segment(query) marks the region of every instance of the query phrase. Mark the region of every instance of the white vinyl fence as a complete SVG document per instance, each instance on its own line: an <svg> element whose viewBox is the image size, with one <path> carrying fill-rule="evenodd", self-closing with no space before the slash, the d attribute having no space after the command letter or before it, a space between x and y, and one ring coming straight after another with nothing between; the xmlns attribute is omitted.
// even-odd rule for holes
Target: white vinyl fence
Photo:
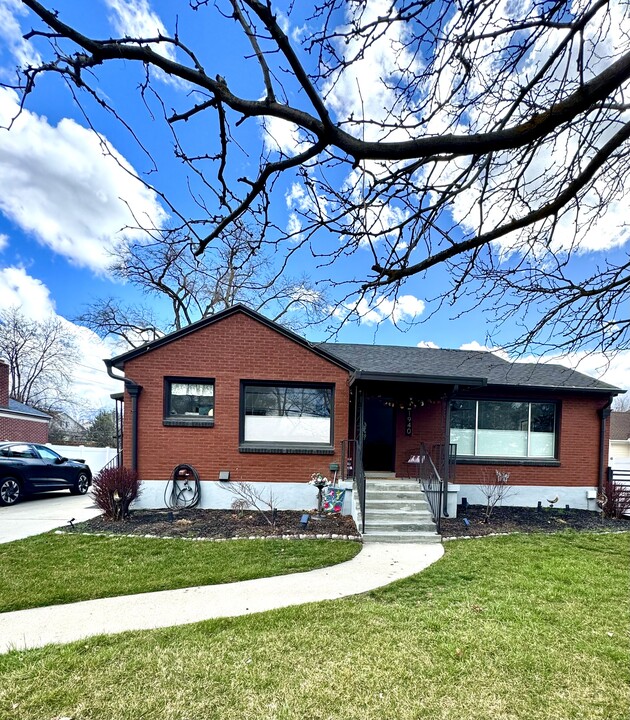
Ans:
<svg viewBox="0 0 630 720"><path fill-rule="evenodd" d="M111 460L116 456L117 452L116 448L106 447L93 447L78 445L60 445L48 443L47 446L64 457L71 459L83 459L89 466L94 476Z"/></svg>

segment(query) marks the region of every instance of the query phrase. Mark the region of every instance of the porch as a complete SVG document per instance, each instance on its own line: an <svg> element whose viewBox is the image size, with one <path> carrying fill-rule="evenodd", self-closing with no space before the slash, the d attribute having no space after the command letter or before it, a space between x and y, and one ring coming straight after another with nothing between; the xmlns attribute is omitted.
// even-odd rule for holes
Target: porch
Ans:
<svg viewBox="0 0 630 720"><path fill-rule="evenodd" d="M458 387L440 383L398 382L371 382L355 383L351 397L349 439L342 442L341 479L352 483L356 522L366 540L405 542L430 541L439 537L440 519L456 513L457 494L456 477L456 445L449 443L450 402Z"/></svg>

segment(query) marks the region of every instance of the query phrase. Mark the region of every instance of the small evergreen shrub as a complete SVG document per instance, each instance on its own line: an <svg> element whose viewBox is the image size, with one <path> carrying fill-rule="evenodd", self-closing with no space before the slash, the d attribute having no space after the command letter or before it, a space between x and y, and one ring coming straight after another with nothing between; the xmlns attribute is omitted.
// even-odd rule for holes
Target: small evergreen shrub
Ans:
<svg viewBox="0 0 630 720"><path fill-rule="evenodd" d="M93 481L93 494L96 505L102 510L107 518L114 520L121 520L129 515L129 505L140 495L141 489L140 482L135 471L125 467L103 469L95 477Z"/></svg>

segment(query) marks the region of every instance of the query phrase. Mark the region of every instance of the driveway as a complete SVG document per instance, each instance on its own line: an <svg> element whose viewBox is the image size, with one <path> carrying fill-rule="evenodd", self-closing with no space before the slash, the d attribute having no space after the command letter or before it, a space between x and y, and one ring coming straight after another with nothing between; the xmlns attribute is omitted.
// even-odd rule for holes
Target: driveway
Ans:
<svg viewBox="0 0 630 720"><path fill-rule="evenodd" d="M94 504L91 494L75 496L70 495L67 491L58 491L28 497L16 505L8 507L0 507L0 543L4 543L43 533L58 527L68 525L69 520L80 522L102 513Z"/></svg>

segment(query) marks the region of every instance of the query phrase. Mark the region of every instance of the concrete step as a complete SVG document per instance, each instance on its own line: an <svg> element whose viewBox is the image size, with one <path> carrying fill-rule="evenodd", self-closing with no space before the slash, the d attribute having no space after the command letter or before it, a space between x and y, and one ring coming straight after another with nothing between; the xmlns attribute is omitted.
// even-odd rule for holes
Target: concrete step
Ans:
<svg viewBox="0 0 630 720"><path fill-rule="evenodd" d="M363 543L377 542L392 543L440 543L443 539L435 532L410 532L404 533L381 531L376 532L366 532L363 536Z"/></svg>
<svg viewBox="0 0 630 720"><path fill-rule="evenodd" d="M432 515L429 507L418 504L389 504L379 503L378 505L372 504L368 506L368 512L371 516L372 514L383 515L387 515L391 514L395 515L403 513L415 516L416 515L423 517Z"/></svg>
<svg viewBox="0 0 630 720"><path fill-rule="evenodd" d="M395 493L369 492L366 495L366 500L369 504L382 502L385 503L422 503L426 503L426 499L425 496L419 493Z"/></svg>
<svg viewBox="0 0 630 720"><path fill-rule="evenodd" d="M404 533L429 532L436 533L435 524L431 521L412 523L399 522L394 523L370 521L366 520L366 533L379 532L389 532Z"/></svg>
<svg viewBox="0 0 630 720"><path fill-rule="evenodd" d="M366 486L381 486L386 487L409 486L420 487L421 485L416 479L408 478L382 479L378 479L374 478L370 479L366 478Z"/></svg>
<svg viewBox="0 0 630 720"><path fill-rule="evenodd" d="M389 479L370 477L366 481L366 524L363 538L365 542L414 543L441 542L441 536L437 534L429 505L418 481L398 478Z"/></svg>
<svg viewBox="0 0 630 720"><path fill-rule="evenodd" d="M390 505L387 507L374 507L370 505L368 511L369 517L390 517L394 518L399 517L404 517L410 520L422 520L425 518L433 516L429 509L424 507L416 507L408 509L401 508L397 505Z"/></svg>

